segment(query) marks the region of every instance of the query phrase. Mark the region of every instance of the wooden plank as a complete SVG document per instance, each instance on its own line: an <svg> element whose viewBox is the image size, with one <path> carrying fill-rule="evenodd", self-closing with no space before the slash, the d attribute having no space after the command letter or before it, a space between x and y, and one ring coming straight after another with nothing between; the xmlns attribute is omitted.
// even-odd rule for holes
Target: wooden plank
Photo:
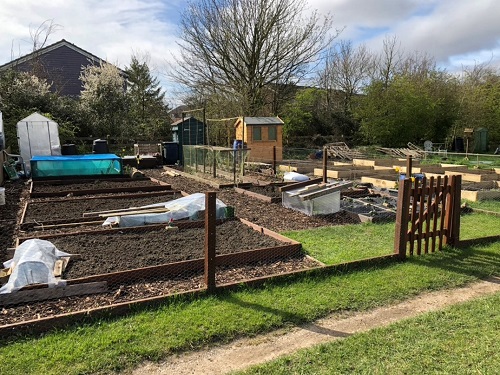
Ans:
<svg viewBox="0 0 500 375"><path fill-rule="evenodd" d="M315 178L317 179L313 179L306 181L294 183L285 186L281 186L279 189L280 192L282 192L299 189L299 188L307 186L313 184L321 183L323 180L322 178Z"/></svg>
<svg viewBox="0 0 500 375"><path fill-rule="evenodd" d="M421 255L422 246L422 242L424 238L423 227L424 218L425 198L425 194L424 194L426 182L425 176L420 184L416 179L415 186L420 185L419 190L419 212L418 225L417 230L418 228L417 247L417 255ZM411 157L408 159L411 160Z"/></svg>
<svg viewBox="0 0 500 375"><path fill-rule="evenodd" d="M87 225L101 224L103 223L102 219L97 221L88 221L76 222L66 223L42 225L33 226L33 229L43 229L41 230L48 229L52 229L68 227L74 226Z"/></svg>
<svg viewBox="0 0 500 375"><path fill-rule="evenodd" d="M435 196L432 205L432 220L433 220L431 236L431 251L435 253L436 247L436 238L438 229L437 224L439 219L438 215L439 211L439 207L441 192L441 187L442 181L441 176L438 175L434 194ZM435 177L430 177L433 178Z"/></svg>
<svg viewBox="0 0 500 375"><path fill-rule="evenodd" d="M38 289L26 290L20 290L16 292L4 294L0 294L0 306L13 305L23 303L47 300L81 295L103 293L108 291L107 282L91 282L91 283L68 285L61 287L48 288L48 287Z"/></svg>
<svg viewBox="0 0 500 375"><path fill-rule="evenodd" d="M431 177L429 183L429 187L427 195L427 207L426 211L425 242L424 253L428 255L429 249L429 243L431 228L431 223L430 221L433 214L433 208L432 201L434 193L434 179L435 178Z"/></svg>
<svg viewBox="0 0 500 375"><path fill-rule="evenodd" d="M160 191L171 190L171 185L158 185L151 185L128 187L117 188L107 189L99 189L77 190L70 190L55 192L34 192L29 195L33 198L50 197L65 196L69 194L74 196L79 195L86 195L107 194L111 193L132 192L145 192Z"/></svg>
<svg viewBox="0 0 500 375"><path fill-rule="evenodd" d="M216 288L215 271L216 266L215 262L216 252L216 192L205 192L205 229L204 252L204 278L206 287L209 292L213 292Z"/></svg>
<svg viewBox="0 0 500 375"><path fill-rule="evenodd" d="M452 209L451 228L451 233L450 235L451 245L456 246L458 245L460 236L460 221L461 207L460 209L461 201L461 186L462 176L454 176L452 183L453 188L452 193L452 204L451 211Z"/></svg>
<svg viewBox="0 0 500 375"><path fill-rule="evenodd" d="M441 207L441 211L439 231L440 234L439 237L438 249L441 250L443 245L444 241L443 237L445 232L445 227L444 225L445 221L445 217L447 214L447 202L448 180L448 176L444 176L443 183L443 185L440 193Z"/></svg>
<svg viewBox="0 0 500 375"><path fill-rule="evenodd" d="M417 230L417 207L419 199L419 194L417 185L418 183L415 179L414 187L413 185L412 192L411 215L411 230L409 238L410 242L410 255L414 255L414 243L416 239L415 234Z"/></svg>
<svg viewBox="0 0 500 375"><path fill-rule="evenodd" d="M398 192L398 198L396 218L394 252L403 260L406 256L406 250L408 238L408 229L409 209L411 189L411 179L404 179L400 185Z"/></svg>
<svg viewBox="0 0 500 375"><path fill-rule="evenodd" d="M140 209L128 211L119 211L114 213L100 214L97 216L105 218L117 216L122 216L135 215L144 214L163 213L168 212L171 210L170 209L163 207L157 207L159 208Z"/></svg>

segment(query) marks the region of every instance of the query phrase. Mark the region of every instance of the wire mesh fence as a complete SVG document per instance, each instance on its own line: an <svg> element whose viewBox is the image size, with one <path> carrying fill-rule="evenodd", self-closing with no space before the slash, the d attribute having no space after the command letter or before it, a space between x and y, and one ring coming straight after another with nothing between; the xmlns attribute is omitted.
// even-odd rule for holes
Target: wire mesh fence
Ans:
<svg viewBox="0 0 500 375"><path fill-rule="evenodd" d="M82 182L52 181L33 183L20 215L18 241L5 251L3 261L13 259L2 272L3 287L14 293L0 293L0 326L89 310L97 310L122 304L129 306L145 300L161 300L172 294L261 281L273 275L288 274L325 265L306 255L300 243L279 233L294 230L307 230L362 222L389 223L386 236L394 238L400 184L408 177L416 185L434 173L460 173L462 180L462 200L466 191L491 194L486 198L478 196L478 201L468 200L471 207L484 210L488 201L498 200L498 171L493 168L481 169L430 165L421 160L403 160L392 158L342 160L328 156L327 151L301 149L295 150L273 148L272 159L256 157L252 150L237 149L211 150L198 147L189 147L183 152L189 163L185 168L213 180L214 169L218 180L235 181L234 172L238 170L238 184L228 185L213 194L205 194L212 189L208 184L188 193L178 185L183 176L155 174L161 181L149 180L110 182L99 180ZM489 176L488 180L471 182L475 175ZM393 244L389 241L383 256L393 253ZM366 253L360 252L357 259L366 258ZM41 247L49 255L40 255ZM147 184L152 184L156 189L149 189Z"/></svg>

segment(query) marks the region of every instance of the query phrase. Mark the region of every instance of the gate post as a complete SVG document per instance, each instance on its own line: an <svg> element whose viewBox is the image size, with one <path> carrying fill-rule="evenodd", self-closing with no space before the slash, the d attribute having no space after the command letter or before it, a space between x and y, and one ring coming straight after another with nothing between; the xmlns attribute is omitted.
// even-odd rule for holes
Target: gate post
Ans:
<svg viewBox="0 0 500 375"><path fill-rule="evenodd" d="M206 192L205 199L205 230L204 253L204 280L208 291L211 292L215 291L216 287L215 276L215 264L216 242L216 192Z"/></svg>
<svg viewBox="0 0 500 375"><path fill-rule="evenodd" d="M399 180L397 209L395 231L394 253L398 254L400 259L405 259L406 255L406 250L408 238L408 228L409 216L410 200L412 183L410 177L403 180L403 181Z"/></svg>
<svg viewBox="0 0 500 375"><path fill-rule="evenodd" d="M450 211L451 216L449 224L449 237L446 243L452 246L457 247L459 243L460 233L460 225L461 187L461 183L462 175L453 175L451 181L451 198Z"/></svg>

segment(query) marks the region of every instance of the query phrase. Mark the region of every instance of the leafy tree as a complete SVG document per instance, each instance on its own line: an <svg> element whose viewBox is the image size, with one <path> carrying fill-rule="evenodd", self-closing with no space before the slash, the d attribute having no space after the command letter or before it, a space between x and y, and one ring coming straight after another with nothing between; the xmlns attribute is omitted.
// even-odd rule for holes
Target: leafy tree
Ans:
<svg viewBox="0 0 500 375"><path fill-rule="evenodd" d="M128 79L128 95L130 106L129 113L130 119L134 126L133 130L136 135L148 139L152 139L164 137L170 134L168 108L164 101L165 94L161 88L157 78L153 77L146 61L140 61L136 56L132 56L130 67L127 69Z"/></svg>
<svg viewBox="0 0 500 375"><path fill-rule="evenodd" d="M125 80L118 68L111 64L103 62L99 65L90 65L84 68L80 76L83 84L80 101L82 109L87 113L91 125L89 129L94 137L103 137L110 136L124 138L129 131L128 126L128 100L125 90Z"/></svg>
<svg viewBox="0 0 500 375"><path fill-rule="evenodd" d="M269 114L270 108L269 97L263 88L273 89L279 97L281 87L296 83L310 71L311 65L332 39L328 37L331 27L331 21L328 17L323 22L315 11L307 18L302 17L306 0L201 0L190 2L186 11L181 18L181 53L170 73L176 81L206 97L216 93L239 103L240 113L253 116ZM278 103L276 99L271 97L271 102ZM276 104L273 109L278 112Z"/></svg>
<svg viewBox="0 0 500 375"><path fill-rule="evenodd" d="M500 77L497 70L485 65L477 65L477 66L465 69L459 83L460 109L460 116L454 125L453 135L462 136L463 128L488 128L490 141L495 145L500 144Z"/></svg>
<svg viewBox="0 0 500 375"><path fill-rule="evenodd" d="M417 79L409 75L398 75L392 78L387 88L385 81L379 80L374 82L367 88L366 93L357 111L357 115L361 120L361 131L366 141L388 147L398 147L405 146L408 142L421 143L427 139L439 142L444 140L455 119L456 104L451 91L447 85L447 75L439 72L433 72L423 79Z"/></svg>
<svg viewBox="0 0 500 375"><path fill-rule="evenodd" d="M17 122L34 112L39 112L55 120L59 125L59 133L62 140L73 137L79 125L82 121L76 101L69 98L62 98L57 95L50 92L50 85L44 80L25 72L18 72L13 70L9 70L0 74L0 109L3 114L4 125L7 146L11 146L13 151L16 152L18 148L17 141L17 131L16 126Z"/></svg>
<svg viewBox="0 0 500 375"><path fill-rule="evenodd" d="M323 129L324 125L318 117L319 109L321 102L324 98L325 92L315 88L309 88L307 89L299 90L294 98L295 99L285 105L283 119L285 124L283 128L284 138L299 136L312 136L316 134L320 134L325 133Z"/></svg>

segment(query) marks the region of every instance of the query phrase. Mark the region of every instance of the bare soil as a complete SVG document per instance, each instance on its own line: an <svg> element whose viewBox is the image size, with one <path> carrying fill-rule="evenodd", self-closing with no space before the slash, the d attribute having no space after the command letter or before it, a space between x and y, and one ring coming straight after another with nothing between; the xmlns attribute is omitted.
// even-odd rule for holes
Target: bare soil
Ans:
<svg viewBox="0 0 500 375"><path fill-rule="evenodd" d="M55 238L50 240L59 250L73 254L79 254L81 259L72 260L62 277L69 279L88 276L99 273L108 273L176 262L187 260L203 258L205 228L189 228L191 229L169 230L161 229L151 230L145 229L132 232L113 231L113 233L88 233ZM218 225L216 229L216 254L223 254L234 253L248 250L278 246L284 243L262 234L236 220L231 220Z"/></svg>
<svg viewBox="0 0 500 375"><path fill-rule="evenodd" d="M127 181L114 180L103 180L97 179L95 180L80 180L76 182L66 181L50 183L50 181L35 181L33 187L33 192L41 192L48 193L68 191L94 190L99 189L116 189L124 186L129 187L133 187L152 186L157 184L149 179L136 179L138 180L131 179Z"/></svg>
<svg viewBox="0 0 500 375"><path fill-rule="evenodd" d="M67 220L72 219L81 219L84 213L88 213L106 210L124 209L131 207L138 207L158 203L171 201L169 200L180 198L182 194L178 193L176 194L166 194L162 195L152 194L150 196L134 197L116 195L98 198L69 198L62 200L56 200L52 199L40 200L30 202L26 211L24 222L27 223L33 222L40 223L51 220L63 219Z"/></svg>
<svg viewBox="0 0 500 375"><path fill-rule="evenodd" d="M137 234L122 233L118 235L90 233L81 234L76 237L62 237L51 240L57 247L66 252L80 254L80 259L71 260L63 276L68 279L173 262L202 257L204 230L192 228L187 230L152 232L147 229ZM103 294L67 298L0 308L0 325L35 319L133 300L170 294L204 287L203 274L188 274L166 280L158 279L130 283L125 280L118 286ZM42 209L28 213L28 218L44 220L44 216L51 218L70 219L80 215L86 210L122 208L142 203L130 198L123 198L114 200L102 197L89 196L80 199L68 197L55 205L52 198L33 199L34 206ZM216 277L218 283L240 282L250 278L283 273L317 266L317 262L305 257L298 257L252 263L236 267L218 267ZM279 245L284 244L261 234L237 221L228 221L217 227L217 252L221 254L233 252ZM6 261L5 250L13 245L15 237L20 234L16 224L28 193L28 186L20 182L8 189L6 210L2 210L2 258ZM175 179L176 184L175 190L181 190L193 193L213 190L211 186L183 177ZM230 189L218 192L225 195L223 199L234 196L234 202L240 205L242 212L253 209L262 210L263 206L251 206L250 200ZM22 237L46 234L58 231L22 232ZM157 197L147 203L157 203L166 199ZM54 185L52 189L65 191L67 187ZM272 210L267 209L263 215L273 216ZM120 182L120 186L129 186L129 182ZM84 189L96 187L92 183ZM102 229L99 225L93 229Z"/></svg>
<svg viewBox="0 0 500 375"><path fill-rule="evenodd" d="M274 231L279 232L294 230L300 230L335 225L341 225L358 223L360 222L342 211L330 215L309 217L301 213L284 207L279 203L267 203L236 192L233 188L215 189L211 186L191 179L187 177L181 176L172 177L164 174L162 169L143 170L148 175L166 183L171 184L173 190L181 190L190 194L194 193L210 191L216 191L218 198L227 205L235 207L235 215Z"/></svg>

